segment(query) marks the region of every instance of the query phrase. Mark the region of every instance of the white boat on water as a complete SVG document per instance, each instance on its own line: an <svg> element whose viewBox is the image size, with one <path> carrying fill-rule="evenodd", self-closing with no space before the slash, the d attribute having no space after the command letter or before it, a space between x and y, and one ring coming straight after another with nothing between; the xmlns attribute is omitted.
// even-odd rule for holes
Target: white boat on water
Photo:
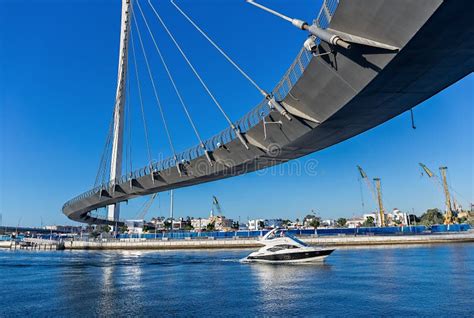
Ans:
<svg viewBox="0 0 474 318"><path fill-rule="evenodd" d="M282 229L276 228L266 234L260 241L265 246L257 251L240 260L243 262L279 263L292 263L315 262L319 262L323 260L335 250L315 247L310 246L298 239L292 236Z"/></svg>

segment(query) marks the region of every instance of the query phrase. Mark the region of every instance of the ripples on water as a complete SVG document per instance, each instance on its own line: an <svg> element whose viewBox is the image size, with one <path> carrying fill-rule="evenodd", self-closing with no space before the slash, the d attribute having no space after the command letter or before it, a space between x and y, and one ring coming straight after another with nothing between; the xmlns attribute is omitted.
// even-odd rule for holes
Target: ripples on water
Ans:
<svg viewBox="0 0 474 318"><path fill-rule="evenodd" d="M238 260L247 255L251 250L209 251L66 251L61 252L31 251L0 251L0 317L23 316L184 316L433 316L474 317L474 244L445 245L351 249L338 249L323 264L295 265L242 264Z"/></svg>

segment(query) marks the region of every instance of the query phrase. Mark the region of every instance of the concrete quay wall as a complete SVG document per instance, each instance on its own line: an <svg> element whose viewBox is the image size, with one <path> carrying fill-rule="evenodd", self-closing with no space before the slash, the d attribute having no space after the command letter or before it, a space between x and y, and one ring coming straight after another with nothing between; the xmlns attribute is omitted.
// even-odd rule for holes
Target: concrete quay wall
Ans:
<svg viewBox="0 0 474 318"><path fill-rule="evenodd" d="M141 240L137 239L133 240L111 241L77 241L65 242L64 248L72 250L122 250L147 249L167 250L176 249L218 249L241 248L257 248L262 246L257 239L242 239L191 240ZM337 246L362 246L383 245L406 244L426 244L447 243L474 242L474 230L466 233L427 235L386 236L345 236L317 237L303 238L302 241L312 245Z"/></svg>
<svg viewBox="0 0 474 318"><path fill-rule="evenodd" d="M317 237L302 239L307 243L313 245L340 246L359 246L404 244L424 244L447 243L470 242L474 242L474 230L467 233L420 235L376 236L346 236L324 237Z"/></svg>

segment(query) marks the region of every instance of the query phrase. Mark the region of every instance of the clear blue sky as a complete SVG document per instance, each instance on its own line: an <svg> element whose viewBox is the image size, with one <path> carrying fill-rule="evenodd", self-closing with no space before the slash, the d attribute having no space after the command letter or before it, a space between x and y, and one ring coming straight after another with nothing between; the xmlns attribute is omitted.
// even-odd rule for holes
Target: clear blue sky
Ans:
<svg viewBox="0 0 474 318"><path fill-rule="evenodd" d="M74 196L92 187L106 135L115 96L120 19L120 1L39 1L5 0L0 3L0 212L3 216L3 224L16 225L21 217L21 225L39 225L42 217L44 223L65 224L71 223L60 211L62 204ZM361 194L356 165L362 165L370 177L381 176L385 201L388 209L396 207L421 214L427 208L443 206L442 194L430 181L420 175L419 162L423 162L437 172L440 165L448 165L451 185L461 194L460 201L465 204L474 201L473 186L474 173L473 160L473 101L474 77L471 75L415 108L417 130L411 130L409 113L405 113L386 123L352 139L291 163L303 166L310 160L318 163L315 175L262 172L177 190L175 216L206 216L210 210L212 194L219 197L226 215L233 218L262 217L300 218L313 209L323 217L350 216L371 210L375 207L367 190L363 184L364 211L361 206ZM271 90L294 59L306 35L291 25L240 1L199 1L179 0L182 7L265 88ZM165 0L155 5L233 120L237 119L260 101L260 96ZM151 13L146 1L142 2L165 56L203 137L207 138L226 127L226 123L194 78ZM197 143L171 88L148 36L142 28L151 64L158 80L161 95L178 152ZM141 72L145 93L145 109L149 122L153 156L170 154L145 72L143 67ZM132 141L134 169L146 164L146 150L136 95L132 100ZM303 1L275 0L267 3L289 15L310 21L317 13L321 1ZM147 216L167 215L169 195L164 192ZM123 217L134 217L143 200L137 200L123 208Z"/></svg>

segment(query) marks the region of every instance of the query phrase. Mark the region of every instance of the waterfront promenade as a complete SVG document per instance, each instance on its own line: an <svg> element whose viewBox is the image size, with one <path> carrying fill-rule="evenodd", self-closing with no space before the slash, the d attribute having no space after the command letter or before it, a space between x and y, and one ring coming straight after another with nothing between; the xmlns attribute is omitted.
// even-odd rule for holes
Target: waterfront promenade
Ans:
<svg viewBox="0 0 474 318"><path fill-rule="evenodd" d="M245 248L257 248L261 246L257 238L236 238L229 239L195 239L173 240L151 239L131 239L92 241L73 241L65 242L64 248L72 250L138 250L153 249L162 250L185 249L222 249ZM465 233L447 234L411 235L370 236L338 236L322 237L312 236L301 238L304 242L314 245L337 246L362 246L408 244L425 244L474 242L474 231L471 230Z"/></svg>

